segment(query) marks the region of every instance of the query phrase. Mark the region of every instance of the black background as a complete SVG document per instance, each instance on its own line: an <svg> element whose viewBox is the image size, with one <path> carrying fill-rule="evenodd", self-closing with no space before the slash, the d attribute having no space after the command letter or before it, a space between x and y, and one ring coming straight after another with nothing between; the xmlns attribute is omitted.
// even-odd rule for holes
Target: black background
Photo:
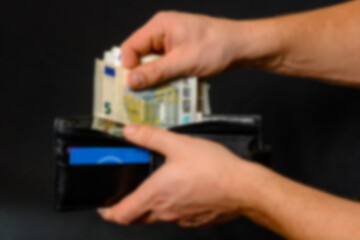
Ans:
<svg viewBox="0 0 360 240"><path fill-rule="evenodd" d="M172 1L113 1L109 0L97 1L6 1L2 0L0 4L1 43L0 62L0 111L0 239L186 239L279 239L274 235L244 220L234 222L208 229L191 229L185 230L165 224L146 226L121 227L103 222L94 211L74 213L56 213L52 208L53 186L52 137L52 122L55 116L67 114L91 114L93 62L95 57L100 57L103 51L120 42L159 10L170 9L194 12L240 19L270 16L328 5L340 1L320 0L262 0L196 1L192 0ZM358 106L360 99L360 90L327 85L315 81L278 76L249 70L237 70L210 78L212 85L211 93L213 112L218 113L255 113L263 115L265 141L274 147L274 170L294 179L330 192L355 199L360 199L360 147L360 110Z"/></svg>

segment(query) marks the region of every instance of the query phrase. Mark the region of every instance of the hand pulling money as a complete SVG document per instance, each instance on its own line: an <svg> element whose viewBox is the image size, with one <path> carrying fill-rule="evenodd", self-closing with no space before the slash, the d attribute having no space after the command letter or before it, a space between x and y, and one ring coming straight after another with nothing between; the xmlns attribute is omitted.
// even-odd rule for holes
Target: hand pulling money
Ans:
<svg viewBox="0 0 360 240"><path fill-rule="evenodd" d="M122 129L125 124L133 123L140 124L147 124L165 128L201 121L203 114L210 114L209 93L209 85L205 82L199 82L196 77L189 77L177 79L167 83L159 85L149 89L138 91L132 90L127 83L127 76L130 71L122 67L121 62L121 48L113 47L110 51L106 51L102 60L96 59L95 65L94 86L93 120L92 127L93 129L109 133L110 135L122 136ZM141 64L156 60L162 56L156 55L147 55L141 59Z"/></svg>

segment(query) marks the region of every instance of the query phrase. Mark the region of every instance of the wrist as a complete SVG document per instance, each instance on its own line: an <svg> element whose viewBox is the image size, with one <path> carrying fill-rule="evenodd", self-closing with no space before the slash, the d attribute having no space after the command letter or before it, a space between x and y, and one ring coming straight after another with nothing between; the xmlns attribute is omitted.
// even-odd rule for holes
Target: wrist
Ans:
<svg viewBox="0 0 360 240"><path fill-rule="evenodd" d="M235 61L235 65L243 66L270 71L277 69L282 64L284 53L284 43L279 26L278 19L274 18L268 18L270 19L248 20L237 21L237 31L235 31L234 43L236 51Z"/></svg>
<svg viewBox="0 0 360 240"><path fill-rule="evenodd" d="M263 200L267 198L267 194L272 192L270 183L277 177L272 171L261 165L253 162L247 161L239 161L239 163L235 170L233 182L236 186L231 186L233 192L233 196L234 200L238 203L239 214L252 218L252 216L257 215L261 215L263 207Z"/></svg>

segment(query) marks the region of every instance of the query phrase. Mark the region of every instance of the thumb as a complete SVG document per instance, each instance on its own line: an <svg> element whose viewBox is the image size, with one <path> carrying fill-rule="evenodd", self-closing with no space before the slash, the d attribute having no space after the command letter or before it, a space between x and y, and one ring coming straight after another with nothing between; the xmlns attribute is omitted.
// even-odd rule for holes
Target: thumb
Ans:
<svg viewBox="0 0 360 240"><path fill-rule="evenodd" d="M142 64L138 66L129 73L128 80L129 86L135 89L140 89L155 85L171 79L176 77L188 75L190 74L186 72L186 61L181 61L182 56L175 50L166 54L162 57L154 61Z"/></svg>
<svg viewBox="0 0 360 240"><path fill-rule="evenodd" d="M149 200L151 199L152 193L154 189L146 186L150 185L146 181L141 185L133 192L128 195L118 203L110 207L106 208L102 208L98 209L98 212L105 220L115 222L123 225L127 225L144 216L150 211L149 206Z"/></svg>
<svg viewBox="0 0 360 240"><path fill-rule="evenodd" d="M153 150L164 155L169 157L171 155L176 153L181 147L185 142L188 137L178 134L161 129L150 126L142 125L131 125L133 124L125 126L124 131L124 135L127 140L135 144L148 149Z"/></svg>

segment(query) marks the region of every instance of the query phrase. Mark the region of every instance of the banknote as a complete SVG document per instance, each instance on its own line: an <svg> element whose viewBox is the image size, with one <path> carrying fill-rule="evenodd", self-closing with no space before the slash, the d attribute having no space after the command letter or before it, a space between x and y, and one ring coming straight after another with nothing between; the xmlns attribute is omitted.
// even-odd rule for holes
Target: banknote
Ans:
<svg viewBox="0 0 360 240"><path fill-rule="evenodd" d="M210 114L209 91L209 85L204 82L199 82L196 77L186 77L178 79L141 91L136 91L130 88L127 84L127 76L129 71L121 66L121 50L114 48L104 53L104 60L97 59L95 63L93 115L94 117L93 128L99 130L106 132L113 131L118 135L123 125L131 123L146 124L167 128L201 120L202 114ZM154 61L161 56L155 55L149 55L141 59L143 63Z"/></svg>
<svg viewBox="0 0 360 240"><path fill-rule="evenodd" d="M123 129L124 125L113 121L100 118L96 117L93 117L92 125L92 129L100 131L117 137L123 137Z"/></svg>

